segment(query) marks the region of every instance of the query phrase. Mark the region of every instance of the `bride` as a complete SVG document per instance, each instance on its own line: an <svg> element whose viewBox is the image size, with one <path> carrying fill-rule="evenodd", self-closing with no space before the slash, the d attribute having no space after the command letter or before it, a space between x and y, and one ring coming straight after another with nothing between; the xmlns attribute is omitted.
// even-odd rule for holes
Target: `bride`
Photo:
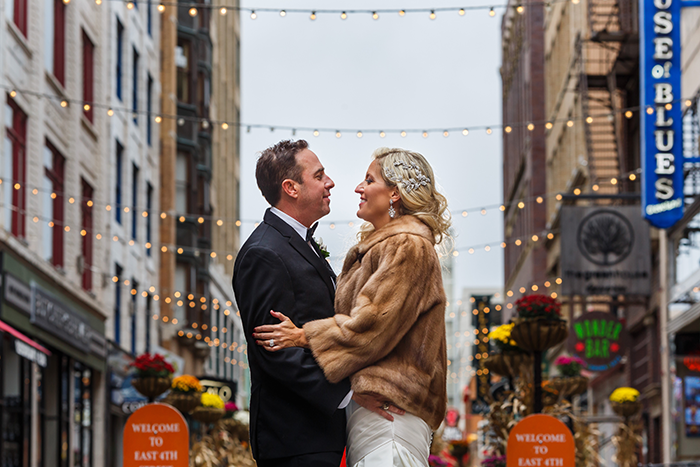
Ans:
<svg viewBox="0 0 700 467"><path fill-rule="evenodd" d="M359 235L359 243L348 252L337 285L334 317L309 322L299 329L282 313L270 311L282 323L257 327L253 336L259 345L272 352L291 347L310 348L329 382L337 382L350 376L355 401L367 395L379 396L385 412L391 405L405 409L405 414L393 416L392 421L353 402L348 409L347 464L356 467L392 466L427 466L432 432L438 428L446 412L446 342L444 317L446 302L439 262L435 246L447 238L450 218L445 197L436 191L433 170L421 154L400 149L381 148L375 151L364 181L354 191L361 196L357 216L365 220ZM274 339L274 348L266 345Z"/></svg>

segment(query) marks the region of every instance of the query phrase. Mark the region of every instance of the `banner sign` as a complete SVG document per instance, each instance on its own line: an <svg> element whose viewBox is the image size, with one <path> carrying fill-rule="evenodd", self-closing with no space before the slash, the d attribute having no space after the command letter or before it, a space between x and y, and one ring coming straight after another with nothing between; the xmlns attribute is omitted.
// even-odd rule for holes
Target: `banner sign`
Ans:
<svg viewBox="0 0 700 467"><path fill-rule="evenodd" d="M526 417L515 425L508 436L508 449L506 461L507 467L575 467L575 451L572 433L563 422L549 415L535 414Z"/></svg>
<svg viewBox="0 0 700 467"><path fill-rule="evenodd" d="M570 353L582 359L586 364L586 369L593 371L605 371L618 365L627 349L628 343L628 334L623 324L614 314L606 312L591 312L582 314L571 323L573 332L569 332L568 345Z"/></svg>
<svg viewBox="0 0 700 467"><path fill-rule="evenodd" d="M643 216L656 228L669 228L683 217L683 165L682 136L680 26L681 0L641 0L640 5L640 50L641 108L640 112L641 132L642 200Z"/></svg>
<svg viewBox="0 0 700 467"><path fill-rule="evenodd" d="M649 226L639 215L638 207L634 206L587 207L563 206L561 210L561 243L562 295L649 295L651 291L651 260Z"/></svg>

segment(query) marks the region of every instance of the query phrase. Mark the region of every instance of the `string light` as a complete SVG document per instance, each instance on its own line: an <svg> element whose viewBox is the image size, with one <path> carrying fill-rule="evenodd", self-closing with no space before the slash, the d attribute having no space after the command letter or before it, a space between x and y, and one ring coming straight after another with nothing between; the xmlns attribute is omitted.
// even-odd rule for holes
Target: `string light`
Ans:
<svg viewBox="0 0 700 467"><path fill-rule="evenodd" d="M287 13L286 12L285 10L280 10L279 14L281 18L282 17L285 17Z"/></svg>
<svg viewBox="0 0 700 467"><path fill-rule="evenodd" d="M493 17L494 17L496 13L495 12L493 7L491 7L489 13L490 16Z"/></svg>
<svg viewBox="0 0 700 467"><path fill-rule="evenodd" d="M252 10L250 16L251 19L254 20L257 18L257 14L256 14L255 10Z"/></svg>
<svg viewBox="0 0 700 467"><path fill-rule="evenodd" d="M399 16L403 17L403 15L404 17L406 13L405 10L401 9L403 10L399 10Z"/></svg>
<svg viewBox="0 0 700 467"><path fill-rule="evenodd" d="M224 16L227 14L227 8L225 7L221 7L220 9L220 13L223 17Z"/></svg>
<svg viewBox="0 0 700 467"><path fill-rule="evenodd" d="M429 16L431 20L432 20L436 19L436 15L434 10L431 10L430 15L431 16Z"/></svg>
<svg viewBox="0 0 700 467"><path fill-rule="evenodd" d="M343 20L347 19L347 13L344 11L343 11L340 16L342 20Z"/></svg>
<svg viewBox="0 0 700 467"><path fill-rule="evenodd" d="M193 7L189 9L189 15L192 17L196 17L198 13L197 9Z"/></svg>
<svg viewBox="0 0 700 467"><path fill-rule="evenodd" d="M312 21L316 19L316 15L315 11L311 11L313 12L311 13L310 18Z"/></svg>
<svg viewBox="0 0 700 467"><path fill-rule="evenodd" d="M161 4L160 3L157 7L157 9L159 13L163 13L165 10L165 5Z"/></svg>

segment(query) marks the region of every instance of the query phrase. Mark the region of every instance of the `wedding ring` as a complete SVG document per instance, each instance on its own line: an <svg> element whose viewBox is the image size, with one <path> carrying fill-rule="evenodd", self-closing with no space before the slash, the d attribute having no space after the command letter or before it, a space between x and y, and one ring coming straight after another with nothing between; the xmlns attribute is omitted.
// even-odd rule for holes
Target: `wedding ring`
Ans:
<svg viewBox="0 0 700 467"><path fill-rule="evenodd" d="M274 341L275 340L271 339L269 341L269 347L274 347L275 343L274 345Z"/></svg>
<svg viewBox="0 0 700 467"><path fill-rule="evenodd" d="M384 402L382 406L382 408L384 411L388 411L389 407L389 403L388 402Z"/></svg>

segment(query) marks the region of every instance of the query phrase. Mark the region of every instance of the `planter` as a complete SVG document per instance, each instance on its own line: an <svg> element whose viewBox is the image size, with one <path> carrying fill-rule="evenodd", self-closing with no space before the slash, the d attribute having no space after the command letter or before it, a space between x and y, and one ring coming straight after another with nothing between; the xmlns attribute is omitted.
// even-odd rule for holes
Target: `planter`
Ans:
<svg viewBox="0 0 700 467"><path fill-rule="evenodd" d="M567 323L563 320L552 320L533 318L523 318L516 320L515 325L511 331L511 337L517 344L522 349L532 352L542 352L564 341L568 335Z"/></svg>
<svg viewBox="0 0 700 467"><path fill-rule="evenodd" d="M613 410L616 414L626 418L628 418L636 414L640 411L642 406L641 402L637 401L633 402L632 401L622 402L611 402L611 406Z"/></svg>
<svg viewBox="0 0 700 467"><path fill-rule="evenodd" d="M581 394L587 391L588 385L588 379L581 376L574 377L557 377L552 379L551 382L552 386L562 393L564 397Z"/></svg>
<svg viewBox="0 0 700 467"><path fill-rule="evenodd" d="M484 366L491 372L506 377L511 377L519 375L521 365L526 364L531 365L531 358L529 354L521 352L502 352L504 353L491 355L484 361Z"/></svg>
<svg viewBox="0 0 700 467"><path fill-rule="evenodd" d="M199 406L190 412L191 417L196 420L203 423L213 423L217 421L223 417L225 413L225 410L212 407Z"/></svg>
<svg viewBox="0 0 700 467"><path fill-rule="evenodd" d="M132 386L142 395L150 399L154 399L170 389L172 381L170 377L166 378L156 377L145 377L141 378L136 378L132 380Z"/></svg>
<svg viewBox="0 0 700 467"><path fill-rule="evenodd" d="M188 413L190 412L201 404L201 392L180 392L171 390L170 394L166 397L164 401L176 408L182 413Z"/></svg>

